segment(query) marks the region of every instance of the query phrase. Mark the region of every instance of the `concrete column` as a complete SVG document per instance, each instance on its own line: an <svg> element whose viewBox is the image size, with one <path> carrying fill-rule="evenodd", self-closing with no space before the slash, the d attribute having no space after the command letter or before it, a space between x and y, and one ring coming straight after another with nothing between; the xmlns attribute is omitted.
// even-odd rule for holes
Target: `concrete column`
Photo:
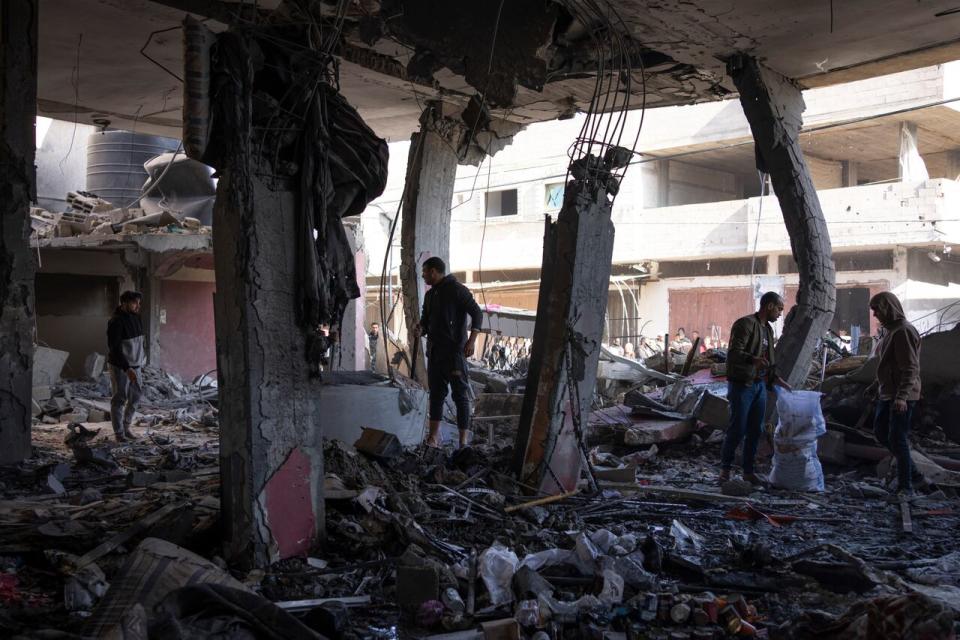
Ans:
<svg viewBox="0 0 960 640"><path fill-rule="evenodd" d="M244 35L229 31L219 35L221 45L232 44L231 55L218 61L236 78L218 91L210 109L231 126L214 129L219 179L213 218L213 242L216 282L214 305L216 331L220 419L221 515L225 554L242 565L263 567L276 560L304 554L322 538L324 523L322 432L314 408L320 385L311 373L306 354L306 335L296 319L299 300L298 243L305 231L298 217L296 183L260 179L274 173L255 150L252 103L254 78Z"/></svg>
<svg viewBox="0 0 960 640"><path fill-rule="evenodd" d="M426 371L424 365L423 344L413 348L416 341L413 332L419 321L425 288L420 275L423 261L436 255L449 265L451 206L458 163L457 147L463 123L444 115L442 102L429 102L420 118L420 131L412 136L406 172L405 190L401 224L401 256L400 277L403 294L403 306L408 334L407 342L416 353L415 373L413 377L426 386Z"/></svg>
<svg viewBox="0 0 960 640"><path fill-rule="evenodd" d="M767 254L767 275L779 275L779 254Z"/></svg>
<svg viewBox="0 0 960 640"><path fill-rule="evenodd" d="M140 279L142 283L138 287L144 296L141 311L146 349L147 363L151 366L160 366L160 355L161 299L161 292L162 282L156 271L158 260L156 254L148 254L145 258L145 268L139 270L142 275Z"/></svg>
<svg viewBox="0 0 960 640"><path fill-rule="evenodd" d="M0 464L18 463L31 454L31 415L34 303L34 264L29 245L30 222L29 217L30 202L35 196L35 129L37 80L38 0L6 0L0 4Z"/></svg>
<svg viewBox="0 0 960 640"><path fill-rule="evenodd" d="M365 321L365 312L366 298L365 294L359 298L349 301L345 309L337 351L331 364L333 370L348 371L356 371L367 370L369 366L367 355L368 342ZM344 225L354 258L357 284L361 292L365 292L366 286L367 257L364 248L362 229L359 222L345 222Z"/></svg>
<svg viewBox="0 0 960 640"><path fill-rule="evenodd" d="M564 203L556 222L546 221L541 281L530 367L515 446L514 470L525 484L549 493L571 490L577 484L582 460L574 425L586 425L593 395L604 325L613 252L614 226L611 220L611 207L605 193L588 184L572 180L566 187ZM570 387L577 389L571 402Z"/></svg>
<svg viewBox="0 0 960 640"><path fill-rule="evenodd" d="M670 160L661 160L656 162L657 168L657 207L666 207L670 205L669 199L670 183L669 168Z"/></svg>
<svg viewBox="0 0 960 640"><path fill-rule="evenodd" d="M806 163L798 139L805 107L799 87L788 79L762 66L751 56L736 56L729 64L728 69L740 94L740 99L756 144L759 168L769 174L780 205L791 243L792 252L799 268L799 286L796 306L789 310L784 323L784 332L777 345L776 355L779 374L792 385L797 386L806 378L814 349L832 321L836 303L835 274L832 258L832 249L826 222Z"/></svg>
<svg viewBox="0 0 960 640"><path fill-rule="evenodd" d="M842 177L842 187L853 187L858 186L858 165L855 161L846 160L841 161Z"/></svg>
<svg viewBox="0 0 960 640"><path fill-rule="evenodd" d="M960 150L953 150L946 152L946 172L945 177L952 180L956 180L960 179Z"/></svg>
<svg viewBox="0 0 960 640"><path fill-rule="evenodd" d="M920 155L918 146L919 142L917 124L905 121L900 123L900 142L898 172L900 180L906 182L920 182L930 179L924 161Z"/></svg>
<svg viewBox="0 0 960 640"><path fill-rule="evenodd" d="M322 493L323 467L321 432L313 414L313 398L319 394L319 384L311 378L306 357L304 332L296 323L297 287L295 193L274 191L248 175L229 169L221 171L213 227L217 293L215 297L221 436L221 506L228 554L256 566L264 566L278 559L304 553L319 539L325 519ZM232 197L232 193L249 192L249 200Z"/></svg>

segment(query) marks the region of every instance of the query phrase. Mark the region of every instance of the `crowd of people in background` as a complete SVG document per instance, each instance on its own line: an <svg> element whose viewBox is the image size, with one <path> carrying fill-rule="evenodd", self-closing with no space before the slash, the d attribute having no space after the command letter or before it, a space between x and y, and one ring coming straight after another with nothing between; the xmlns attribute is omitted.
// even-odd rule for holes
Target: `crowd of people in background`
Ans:
<svg viewBox="0 0 960 640"><path fill-rule="evenodd" d="M679 327L668 344L670 353L686 355L694 348L694 344L700 339L697 349L698 354L705 354L711 350L728 348L728 342L720 340L716 340L710 335L702 335L694 329L688 338L685 328ZM621 338L613 338L607 348L616 355L638 360L642 360L664 352L664 338L650 340L645 336L639 336L636 343L628 341L624 342Z"/></svg>

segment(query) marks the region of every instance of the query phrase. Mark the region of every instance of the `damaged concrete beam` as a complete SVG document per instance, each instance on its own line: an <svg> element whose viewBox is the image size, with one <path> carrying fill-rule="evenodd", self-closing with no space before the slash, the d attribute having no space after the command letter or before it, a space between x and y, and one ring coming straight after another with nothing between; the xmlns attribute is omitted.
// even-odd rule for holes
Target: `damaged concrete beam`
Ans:
<svg viewBox="0 0 960 640"><path fill-rule="evenodd" d="M0 171L2 175L0 182L0 464L18 463L31 454L32 336L34 324L34 264L29 242L30 226L30 203L35 195L35 136L38 36L38 0L8 0L0 4Z"/></svg>
<svg viewBox="0 0 960 640"><path fill-rule="evenodd" d="M573 181L567 184L564 204L555 223L547 217L536 325L528 378L515 447L514 470L525 484L551 494L572 490L578 481L581 465L581 454L576 426L586 426L596 381L612 260L614 228L611 218L611 204L602 190L590 189L588 183ZM571 388L576 390L571 403Z"/></svg>
<svg viewBox="0 0 960 640"><path fill-rule="evenodd" d="M832 321L836 302L835 274L830 237L818 197L798 139L805 107L800 88L789 79L763 66L750 56L738 55L729 62L728 69L740 94L740 100L755 141L758 169L769 174L780 205L791 243L792 254L798 266L799 284L797 303L786 315L783 334L778 342L776 352L779 374L793 386L799 386L807 377L813 352Z"/></svg>

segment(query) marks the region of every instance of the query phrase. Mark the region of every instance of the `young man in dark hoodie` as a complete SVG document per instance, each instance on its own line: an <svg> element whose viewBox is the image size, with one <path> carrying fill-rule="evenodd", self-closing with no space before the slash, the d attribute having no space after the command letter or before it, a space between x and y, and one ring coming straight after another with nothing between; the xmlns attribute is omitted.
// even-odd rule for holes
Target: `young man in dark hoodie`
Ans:
<svg viewBox="0 0 960 640"><path fill-rule="evenodd" d="M430 405L428 445L436 447L441 445L440 426L448 385L452 390L452 396L457 409L457 420L459 432L459 446L466 447L470 425L469 379L466 359L474 354L476 339L482 324L482 312L469 290L451 275L445 273L446 265L439 257L431 257L424 262L422 269L422 278L431 288L425 295L418 334L428 337L427 353ZM470 317L470 331L468 336L465 325Z"/></svg>
<svg viewBox="0 0 960 640"><path fill-rule="evenodd" d="M875 397L874 431L878 441L889 449L897 460L898 476L898 492L908 496L912 493L912 465L908 437L913 410L920 397L921 387L919 357L921 341L918 331L907 321L900 300L892 292L880 292L870 300L869 305L874 315L883 327L884 332L876 348L878 363L876 378L867 390L868 397Z"/></svg>
<svg viewBox="0 0 960 640"><path fill-rule="evenodd" d="M117 441L122 442L135 437L129 429L142 391L142 380L141 369L145 363L143 330L139 313L143 294L133 291L125 291L120 298L120 303L107 325L108 360L113 390L111 402L111 420Z"/></svg>
<svg viewBox="0 0 960 640"><path fill-rule="evenodd" d="M766 410L767 394L777 384L789 390L790 386L776 373L775 344L772 322L776 322L783 312L784 302L781 296L775 292L767 292L761 297L758 312L738 319L732 327L727 358L728 400L730 408L730 420L721 449L721 471L719 477L720 483L729 481L737 447L743 442L743 479L752 484L761 484L761 479L755 473L755 460Z"/></svg>

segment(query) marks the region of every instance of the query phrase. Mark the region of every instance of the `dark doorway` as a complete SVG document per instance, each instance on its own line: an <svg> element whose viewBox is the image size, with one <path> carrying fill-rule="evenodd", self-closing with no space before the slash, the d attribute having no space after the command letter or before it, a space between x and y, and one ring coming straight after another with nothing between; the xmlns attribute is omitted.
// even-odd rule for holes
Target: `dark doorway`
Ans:
<svg viewBox="0 0 960 640"><path fill-rule="evenodd" d="M849 288L838 288L836 292L837 298L836 310L831 328L838 333L841 329L849 333L852 326L856 325L860 327L861 331L869 333L870 329L870 312L869 308L870 290L866 287L853 287Z"/></svg>

